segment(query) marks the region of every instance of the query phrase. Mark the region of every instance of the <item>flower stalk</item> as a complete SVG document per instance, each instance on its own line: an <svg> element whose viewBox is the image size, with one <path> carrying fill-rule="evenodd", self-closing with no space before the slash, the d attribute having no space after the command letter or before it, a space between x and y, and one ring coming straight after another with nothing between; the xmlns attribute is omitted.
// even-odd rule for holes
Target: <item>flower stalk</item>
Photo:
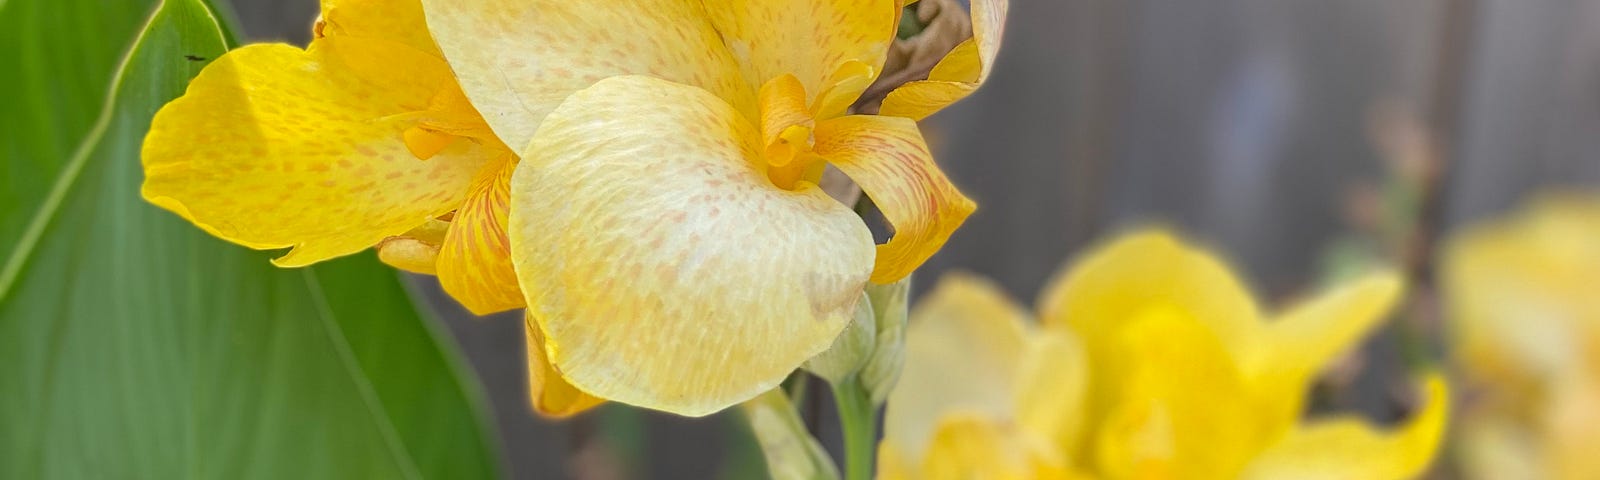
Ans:
<svg viewBox="0 0 1600 480"><path fill-rule="evenodd" d="M867 480L872 478L877 439L877 407L871 400L871 395L853 375L831 385L840 420L845 452L845 480Z"/></svg>

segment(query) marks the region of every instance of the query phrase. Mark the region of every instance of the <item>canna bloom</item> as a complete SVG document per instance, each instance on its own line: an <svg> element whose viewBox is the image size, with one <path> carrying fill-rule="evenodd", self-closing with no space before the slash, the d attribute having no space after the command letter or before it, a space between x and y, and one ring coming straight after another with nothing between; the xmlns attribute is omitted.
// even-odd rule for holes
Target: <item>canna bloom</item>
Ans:
<svg viewBox="0 0 1600 480"><path fill-rule="evenodd" d="M1459 425L1461 468L1469 478L1490 479L1517 478L1584 479L1600 477L1600 460L1592 452L1600 440L1600 295L1600 196L1553 195L1533 203L1528 209L1510 218L1472 227L1451 238L1444 261L1444 290L1456 361L1471 392Z"/></svg>
<svg viewBox="0 0 1600 480"><path fill-rule="evenodd" d="M572 414L605 399L688 415L706 415L770 389L808 358L826 349L849 321L865 284L897 282L934 254L974 208L934 164L915 122L974 91L988 75L1006 13L1005 0L973 1L973 38L957 47L925 78L889 92L878 115L850 115L849 108L879 75L903 7L899 0L839 0L578 2L546 0L325 0L316 40L305 50L283 45L253 45L231 52L206 68L183 96L159 112L144 146L145 197L224 239L259 249L291 248L276 264L297 267L377 246L385 262L438 277L445 290L476 314L526 307L534 406L549 415ZM896 231L887 244L875 245L865 223L815 185L828 164L850 176L881 209Z"/></svg>
<svg viewBox="0 0 1600 480"><path fill-rule="evenodd" d="M1301 422L1308 388L1318 371L1376 326L1399 296L1402 286L1394 274L1374 274L1336 289L1266 322L1249 294L1221 262L1156 231L1131 235L1099 250L1058 278L1044 295L1037 323L989 282L965 275L948 276L914 309L907 335L907 367L888 404L885 439L880 448L881 478L1181 478L1185 479L1276 478L1380 479L1413 477L1428 465L1443 432L1448 400L1442 381L1432 376L1424 382L1427 404L1395 432L1381 432L1360 419L1345 416Z"/></svg>

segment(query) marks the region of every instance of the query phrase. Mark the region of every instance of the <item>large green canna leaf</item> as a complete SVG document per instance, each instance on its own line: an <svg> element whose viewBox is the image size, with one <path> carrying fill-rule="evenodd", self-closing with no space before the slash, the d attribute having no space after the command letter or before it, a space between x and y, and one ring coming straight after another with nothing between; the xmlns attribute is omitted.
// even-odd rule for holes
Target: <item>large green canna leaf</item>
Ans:
<svg viewBox="0 0 1600 480"><path fill-rule="evenodd" d="M82 1L62 0L0 0L0 92L6 92L0 107L0 252L10 251L50 187L49 178L53 178L94 123L105 100L106 88L129 42L136 34L155 0Z"/></svg>
<svg viewBox="0 0 1600 480"><path fill-rule="evenodd" d="M139 147L153 112L179 94L204 63L225 51L223 28L200 0L167 0L161 5L126 58L99 124L53 175L22 179L45 185L26 217L20 240L0 252L0 478L483 478L497 475L497 454L487 439L475 382L460 369L459 357L416 310L397 275L367 254L295 271L273 268L267 255L226 244L140 199ZM7 142L48 141L52 139L7 136ZM9 91L16 99L36 92Z"/></svg>

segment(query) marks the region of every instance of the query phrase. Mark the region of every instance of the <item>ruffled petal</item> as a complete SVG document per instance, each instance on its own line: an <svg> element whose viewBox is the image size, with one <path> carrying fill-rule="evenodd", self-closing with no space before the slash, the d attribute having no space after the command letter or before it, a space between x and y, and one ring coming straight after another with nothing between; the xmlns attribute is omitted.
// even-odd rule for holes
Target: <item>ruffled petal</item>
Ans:
<svg viewBox="0 0 1600 480"><path fill-rule="evenodd" d="M894 228L894 236L885 244L879 247L872 281L881 284L891 283L907 276L939 250L953 233L976 208L974 203L957 190L935 163L915 123L904 118L858 115L828 120L817 124L815 153L828 161L855 181L874 202Z"/></svg>
<svg viewBox="0 0 1600 480"><path fill-rule="evenodd" d="M959 45L934 67L927 80L910 82L890 92L884 100L879 114L905 117L920 120L967 96L983 84L992 70L995 57L999 51L1010 0L971 0L973 38Z"/></svg>
<svg viewBox="0 0 1600 480"><path fill-rule="evenodd" d="M905 365L898 384L889 397L885 423L885 436L905 448L900 454L915 465L933 436L933 428L945 412L959 409L983 414L999 419L1014 419L1018 377L1028 345L1025 328L1029 316L992 282L969 274L953 273L944 276L936 287L912 311L906 334Z"/></svg>
<svg viewBox="0 0 1600 480"><path fill-rule="evenodd" d="M590 395L575 388L563 378L561 374L553 368L545 353L543 336L534 320L525 315L525 326L527 361L529 376L530 399L533 410L544 416L554 418L564 418L580 413L601 404L603 400Z"/></svg>
<svg viewBox="0 0 1600 480"><path fill-rule="evenodd" d="M219 237L256 249L296 248L274 262L282 266L300 266L365 249L388 237L401 234L457 207L476 173L492 155L473 141L455 142L427 161L417 159L406 146L403 132L418 125L416 117L439 91L454 88L449 68L438 58L393 42L346 38L323 38L304 51L287 45L252 45L228 53L205 68L183 95L156 114L142 151L146 177L142 192L146 199L179 214Z"/></svg>
<svg viewBox="0 0 1600 480"><path fill-rule="evenodd" d="M513 178L509 229L513 259L527 302L548 337L547 349L554 364L577 387L602 398L690 416L709 414L773 388L802 362L829 347L851 317L870 273L873 255L871 234L858 216L811 184L791 192L774 187L762 172L758 132L731 105L698 88L642 75L609 78L573 95L551 114L530 144Z"/></svg>
<svg viewBox="0 0 1600 480"><path fill-rule="evenodd" d="M817 118L828 118L843 112L879 74L896 30L899 8L895 0L723 0L705 3L712 22L740 63L751 89L759 88L768 81L787 74L795 75L808 93L808 106L821 94L843 100L829 102Z"/></svg>
<svg viewBox="0 0 1600 480"><path fill-rule="evenodd" d="M1392 432L1379 431L1364 421L1357 419L1326 420L1298 429L1266 451L1254 461L1241 479L1351 479L1396 480L1414 478L1425 470L1436 454L1444 434L1450 403L1448 390L1441 376L1432 375L1423 383L1427 398L1425 407L1403 426Z"/></svg>
<svg viewBox="0 0 1600 480"><path fill-rule="evenodd" d="M754 89L740 75L740 66L722 42L700 2L676 0L635 0L624 2L574 2L563 0L423 0L428 26L456 74L464 91L501 139L515 151L524 149L545 117L569 95L609 76L643 74L699 87L714 93L754 119Z"/></svg>
<svg viewBox="0 0 1600 480"><path fill-rule="evenodd" d="M524 301L511 260L506 228L510 197L510 180L516 164L509 156L501 160L501 167L480 178L474 185L465 202L455 214L439 253L437 273L443 289L474 314L481 315L523 307Z"/></svg>

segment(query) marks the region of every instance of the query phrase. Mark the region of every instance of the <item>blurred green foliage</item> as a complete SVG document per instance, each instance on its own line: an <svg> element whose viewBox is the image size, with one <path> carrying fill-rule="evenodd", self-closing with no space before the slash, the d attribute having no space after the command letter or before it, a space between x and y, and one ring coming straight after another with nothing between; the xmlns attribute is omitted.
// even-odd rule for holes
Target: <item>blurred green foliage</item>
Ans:
<svg viewBox="0 0 1600 480"><path fill-rule="evenodd" d="M0 478L483 478L496 476L500 466L483 417L477 387L452 348L416 308L399 277L368 253L296 271L273 268L266 254L227 244L140 199L139 149L151 117L161 105L182 93L190 77L227 49L228 31L201 0L169 0L160 5L112 80L114 60L133 38L149 2L108 2L89 0L12 0L1 4L4 77L15 105L2 115L6 132L0 253Z"/></svg>

